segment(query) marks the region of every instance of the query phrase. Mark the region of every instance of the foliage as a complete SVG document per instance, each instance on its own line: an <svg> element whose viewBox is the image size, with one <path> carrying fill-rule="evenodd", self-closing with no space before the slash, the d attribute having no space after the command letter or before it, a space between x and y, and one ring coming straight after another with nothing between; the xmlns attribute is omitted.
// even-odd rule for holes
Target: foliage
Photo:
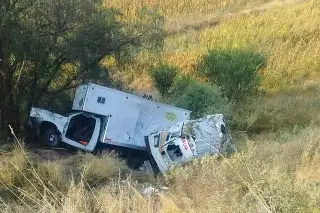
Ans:
<svg viewBox="0 0 320 213"><path fill-rule="evenodd" d="M21 115L27 114L31 105L38 105L46 100L42 98L54 98L57 94L76 87L79 83L87 81L100 81L105 78L103 73L108 72L108 69L101 69L101 62L105 57L114 58L118 66L131 62L143 50L151 53L155 50L161 52L163 41L163 19L154 11L144 9L134 23L125 19L117 9L103 7L101 1L91 0L87 1L71 0L62 0L58 1L42 0L31 1L25 0L7 1L1 8L0 27L0 91L1 95L0 104L3 125L15 122L18 129ZM103 81L104 86L109 82Z"/></svg>
<svg viewBox="0 0 320 213"><path fill-rule="evenodd" d="M173 98L176 98L183 95L187 88L191 83L196 81L192 76L184 75L179 75L175 80L174 84L171 91L171 96L173 96Z"/></svg>
<svg viewBox="0 0 320 213"><path fill-rule="evenodd" d="M223 94L231 101L239 101L251 95L256 94L258 89L260 85L260 77L258 71L261 68L265 61L264 57L260 54L246 51L236 50L210 50L208 54L202 57L198 65L198 71L202 74L209 78L211 82L221 87Z"/></svg>
<svg viewBox="0 0 320 213"><path fill-rule="evenodd" d="M158 66L153 68L149 71L149 74L152 80L153 84L157 90L158 90L162 97L163 97L167 96L170 92L171 89L174 84L175 79L178 73L178 68L174 67L175 66L170 66L166 64L162 64Z"/></svg>
<svg viewBox="0 0 320 213"><path fill-rule="evenodd" d="M223 113L228 113L229 107L225 98L223 98L219 88L202 82L198 82L195 80L190 80L189 85L185 85L181 82L176 84L176 89L177 93L173 95L172 101L176 106L191 110L193 118L198 118L204 116L208 114ZM180 81L184 81L183 77ZM179 92L178 90L179 87Z"/></svg>
<svg viewBox="0 0 320 213"><path fill-rule="evenodd" d="M319 99L319 89L304 90L306 85L301 86L301 82L308 84L318 82L317 74L319 69L319 35L318 30L319 10L318 1L314 0L298 5L264 12L241 15L221 19L217 26L198 31L193 29L182 35L167 38L165 59L172 63L180 66L186 72L192 72L194 62L209 48L239 48L244 49L251 47L269 54L267 66L263 71L264 87L274 90L294 84L299 86L298 90L275 93L259 99L249 105L241 106L234 116L237 122L243 123L243 130L251 129L277 132L250 136L243 142L247 147L226 159L221 158L207 157L191 162L183 167L177 167L164 177L170 193L155 193L149 197L143 197L139 191L143 186L137 185L135 180L119 178L102 186L105 178L97 188L88 188L84 179L68 180L68 184L61 185L60 178L66 178L63 173L79 167L83 160L71 165L55 160L50 166L43 162L41 157L31 161L41 165L35 169L43 176L43 182L35 177L21 151L3 152L0 157L0 181L0 191L1 195L0 208L2 212L144 212L269 212L320 212L320 190L319 183L320 177L319 162L320 148L319 127L313 126L303 129L295 127L295 125L307 126L314 122L318 125ZM249 1L223 1L218 0L210 3L206 1L169 1L161 2L161 6L168 17L178 16L186 12L189 18L194 11L209 12L213 6L230 5ZM123 12L135 14L135 9L142 4L156 4L153 0L144 1L136 0L130 2L123 0L105 2L133 10ZM180 97L192 81L187 77L182 81L176 81L171 90ZM26 177L41 185L53 182L54 186L48 190L39 190L42 196L38 198L34 197L35 189L26 179ZM21 75L28 80L30 77L24 71L33 69L34 63L27 62L20 64L13 77L16 81L19 77L19 68L24 67ZM4 7L0 7L0 14L8 16L0 19L1 25L14 26L18 18L8 21L13 16L3 12ZM50 91L59 88L60 78L57 85L51 85ZM91 164L89 157L86 165L100 165L95 162ZM72 173L68 177L76 177L81 175ZM100 176L99 171L92 170L94 174ZM21 200L14 197L11 193L16 193ZM290 131L284 129L288 127L294 127ZM4 59L1 51L0 58ZM1 26L1 30L8 29ZM187 21L183 16L182 21ZM19 93L24 91L19 88ZM17 4L22 7L26 5Z"/></svg>

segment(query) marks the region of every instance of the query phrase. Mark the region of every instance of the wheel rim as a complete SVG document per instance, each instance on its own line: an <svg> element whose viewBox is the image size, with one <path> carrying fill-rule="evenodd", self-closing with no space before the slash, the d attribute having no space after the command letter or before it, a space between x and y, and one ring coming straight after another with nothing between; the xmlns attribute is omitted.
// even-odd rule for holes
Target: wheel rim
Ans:
<svg viewBox="0 0 320 213"><path fill-rule="evenodd" d="M51 134L49 138L49 143L52 145L57 145L59 142L59 136L56 134Z"/></svg>

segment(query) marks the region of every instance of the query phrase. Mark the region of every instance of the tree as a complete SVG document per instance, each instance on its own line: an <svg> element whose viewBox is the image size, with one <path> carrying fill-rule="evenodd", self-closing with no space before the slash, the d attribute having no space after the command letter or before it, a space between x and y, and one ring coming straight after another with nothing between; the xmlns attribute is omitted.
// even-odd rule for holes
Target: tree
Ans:
<svg viewBox="0 0 320 213"><path fill-rule="evenodd" d="M209 53L201 58L198 64L198 71L203 75L209 78L212 83L218 85L221 89L224 95L231 101L238 101L242 100L247 97L256 93L260 85L260 77L258 72L260 68L265 64L265 57L261 54L248 51L236 50L210 50Z"/></svg>
<svg viewBox="0 0 320 213"><path fill-rule="evenodd" d="M121 18L121 12L113 8L104 8L99 0L86 1L78 0L4 0L0 8L0 86L1 97L0 101L1 117L1 126L4 127L10 124L18 128L20 124L20 115L28 111L32 105L39 105L43 98L53 97L62 92L74 88L80 83L104 75L95 72L103 72L108 69L101 69L101 60L107 57L113 57L120 64L129 63L144 48L150 51L154 48L161 49L163 41L163 18L145 9L141 13L140 18L133 23L124 22Z"/></svg>
<svg viewBox="0 0 320 213"><path fill-rule="evenodd" d="M163 98L169 94L172 87L174 85L175 79L178 73L178 68L173 66L170 66L166 64L160 64L162 65L152 68L149 72L149 74L152 80L153 84L157 90L158 90L162 97Z"/></svg>

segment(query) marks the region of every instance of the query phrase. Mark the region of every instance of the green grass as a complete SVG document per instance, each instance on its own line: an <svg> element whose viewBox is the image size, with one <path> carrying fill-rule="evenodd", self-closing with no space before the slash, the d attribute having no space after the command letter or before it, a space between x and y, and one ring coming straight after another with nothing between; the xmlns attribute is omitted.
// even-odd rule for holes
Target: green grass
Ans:
<svg viewBox="0 0 320 213"><path fill-rule="evenodd" d="M241 107L235 108L230 116L231 116L230 124L234 130L241 131L246 131L249 133L253 133L274 132L282 130L290 130L298 128L304 128L313 124L318 126L320 123L320 117L318 112L320 111L320 86L309 86L298 88L285 90L256 98L249 103L241 104Z"/></svg>

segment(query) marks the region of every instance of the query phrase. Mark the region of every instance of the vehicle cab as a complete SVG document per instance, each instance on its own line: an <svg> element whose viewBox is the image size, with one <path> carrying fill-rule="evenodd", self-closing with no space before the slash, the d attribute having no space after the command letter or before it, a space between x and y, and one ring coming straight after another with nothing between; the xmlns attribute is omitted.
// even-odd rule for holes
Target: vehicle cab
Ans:
<svg viewBox="0 0 320 213"><path fill-rule="evenodd" d="M148 145L148 149L161 173L163 173L172 166L190 161L194 158L198 158L207 155L215 155L225 153L231 145L231 138L227 131L224 119L222 114L215 114L194 120L187 120L176 124L167 129L156 132L148 136L146 142Z"/></svg>
<svg viewBox="0 0 320 213"><path fill-rule="evenodd" d="M181 137L178 135L169 134L171 133L165 130L158 133L148 136L149 145L151 154L156 162L157 165L161 173L163 173L171 167L191 160L194 156L194 151L195 145L192 137Z"/></svg>
<svg viewBox="0 0 320 213"><path fill-rule="evenodd" d="M34 132L36 137L40 139L45 145L52 147L58 147L63 143L70 145L89 152L93 151L97 144L100 132L101 123L101 119L97 116L91 113L79 112L71 114L67 117L39 108L32 108L30 112L30 116L28 124L29 130Z"/></svg>

